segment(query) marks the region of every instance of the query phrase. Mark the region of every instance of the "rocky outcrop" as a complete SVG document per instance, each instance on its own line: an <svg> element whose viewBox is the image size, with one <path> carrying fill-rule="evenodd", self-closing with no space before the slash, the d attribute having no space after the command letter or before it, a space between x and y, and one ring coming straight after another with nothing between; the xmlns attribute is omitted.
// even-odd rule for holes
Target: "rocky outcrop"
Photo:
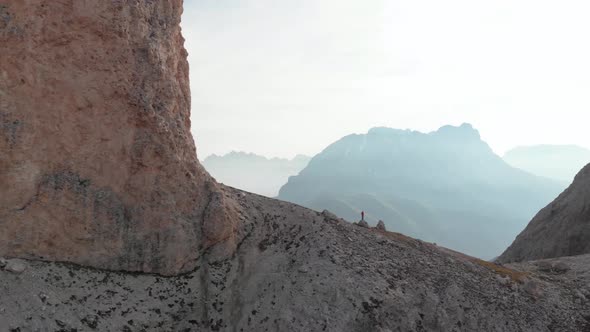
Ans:
<svg viewBox="0 0 590 332"><path fill-rule="evenodd" d="M207 247L228 240L231 249L237 216L221 190L198 163L190 130L190 98L187 57L179 25L182 8L182 0L150 1L25 1L10 0L0 2L0 154L0 255L72 262L101 268L174 274L194 269L196 260Z"/></svg>
<svg viewBox="0 0 590 332"><path fill-rule="evenodd" d="M357 222L356 225L357 225L364 228L369 228L369 224L364 220L361 220Z"/></svg>
<svg viewBox="0 0 590 332"><path fill-rule="evenodd" d="M590 253L590 163L578 173L570 187L566 190L554 201L540 211L506 251L497 259L501 262L516 262L557 257L578 255Z"/></svg>
<svg viewBox="0 0 590 332"><path fill-rule="evenodd" d="M20 273L24 272L27 268L27 264L24 260L18 259L11 259L13 260L8 260L5 265L1 267L6 271L14 273Z"/></svg>

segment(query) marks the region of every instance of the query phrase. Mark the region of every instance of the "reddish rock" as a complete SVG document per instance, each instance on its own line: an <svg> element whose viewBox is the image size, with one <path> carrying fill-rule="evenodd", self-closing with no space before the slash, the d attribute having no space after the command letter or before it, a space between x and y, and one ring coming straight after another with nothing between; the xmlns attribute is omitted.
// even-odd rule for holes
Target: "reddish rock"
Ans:
<svg viewBox="0 0 590 332"><path fill-rule="evenodd" d="M228 242L229 251L234 244L236 211L215 182L198 163L190 130L190 98L187 57L179 25L182 9L182 0L150 1L31 1L9 0L0 3L0 255L7 256L72 262L101 268L174 274L195 268L195 261L209 245Z"/></svg>

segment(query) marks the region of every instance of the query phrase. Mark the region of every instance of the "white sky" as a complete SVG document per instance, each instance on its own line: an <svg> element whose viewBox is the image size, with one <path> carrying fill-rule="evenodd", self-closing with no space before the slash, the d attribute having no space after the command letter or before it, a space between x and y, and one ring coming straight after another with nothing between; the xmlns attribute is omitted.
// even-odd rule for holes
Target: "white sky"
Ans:
<svg viewBox="0 0 590 332"><path fill-rule="evenodd" d="M430 131L446 124L472 123L497 153L518 145L539 144L576 144L590 148L590 130L588 113L590 106L590 1L502 0L487 1L471 0L355 0L186 0L182 24L191 68L192 110L192 129L201 159L212 153L222 154L236 149L270 156L291 157L298 153L313 155L344 135L365 132L371 127L380 126Z"/></svg>

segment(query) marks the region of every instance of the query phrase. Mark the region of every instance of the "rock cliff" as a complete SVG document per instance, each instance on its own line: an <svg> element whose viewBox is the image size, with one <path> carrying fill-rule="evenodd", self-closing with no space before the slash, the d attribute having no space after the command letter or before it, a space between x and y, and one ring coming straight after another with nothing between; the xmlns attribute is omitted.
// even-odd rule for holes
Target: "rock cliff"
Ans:
<svg viewBox="0 0 590 332"><path fill-rule="evenodd" d="M179 25L182 8L182 0L152 1L13 1L0 1L0 159L0 255L73 262L101 268L174 274L194 268L196 259L206 247L232 236L234 214L220 189L199 164L190 132L190 98L187 57Z"/></svg>
<svg viewBox="0 0 590 332"><path fill-rule="evenodd" d="M525 229L505 252L497 260L501 262L516 262L547 258L578 255L590 253L590 163L578 173L570 187L566 190L555 200L537 214Z"/></svg>

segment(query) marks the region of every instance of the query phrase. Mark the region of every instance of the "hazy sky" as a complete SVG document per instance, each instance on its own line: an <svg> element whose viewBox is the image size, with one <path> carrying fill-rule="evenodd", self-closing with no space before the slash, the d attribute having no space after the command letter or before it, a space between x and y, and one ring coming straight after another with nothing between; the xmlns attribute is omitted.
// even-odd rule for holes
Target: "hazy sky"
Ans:
<svg viewBox="0 0 590 332"><path fill-rule="evenodd" d="M186 0L182 24L191 68L193 132L201 159L212 153L222 154L232 150L242 150L270 156L290 157L298 153L313 155L346 134L366 132L370 127L383 126L430 131L446 124L472 123L497 153L518 145L544 143L570 143L590 147L589 111L590 107L590 1L499 0L489 1L467 0L425 0L421 1L367 0Z"/></svg>

